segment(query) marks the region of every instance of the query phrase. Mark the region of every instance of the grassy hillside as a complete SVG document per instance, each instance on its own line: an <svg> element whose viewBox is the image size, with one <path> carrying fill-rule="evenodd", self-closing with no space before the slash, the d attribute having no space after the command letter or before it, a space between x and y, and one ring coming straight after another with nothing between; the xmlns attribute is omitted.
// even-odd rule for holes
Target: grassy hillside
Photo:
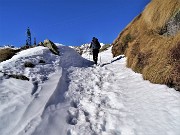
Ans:
<svg viewBox="0 0 180 135"><path fill-rule="evenodd" d="M1 49L0 50L0 62L10 59L18 52L21 51L19 49L5 48Z"/></svg>
<svg viewBox="0 0 180 135"><path fill-rule="evenodd" d="M132 68L135 72L143 73L143 78L149 80L154 83L165 84L171 87L175 87L176 89L180 90L180 0L168 0L164 1L160 0L152 0L146 7L144 11L139 15L121 32L117 38L113 43L113 47L112 50L113 56L117 56L121 54L125 54L127 58L127 67Z"/></svg>

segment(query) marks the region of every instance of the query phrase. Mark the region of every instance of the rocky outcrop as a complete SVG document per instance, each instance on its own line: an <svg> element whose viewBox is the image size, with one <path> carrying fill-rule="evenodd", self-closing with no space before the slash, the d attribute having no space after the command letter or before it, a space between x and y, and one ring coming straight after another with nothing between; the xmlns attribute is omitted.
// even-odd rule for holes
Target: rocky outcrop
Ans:
<svg viewBox="0 0 180 135"><path fill-rule="evenodd" d="M39 46L44 46L43 42L39 42L38 45Z"/></svg>
<svg viewBox="0 0 180 135"><path fill-rule="evenodd" d="M164 1L160 0L152 0L146 7L144 11L139 15L119 34L117 38L113 43L112 52L114 57L121 54L125 54L127 58L127 67L131 68L136 72L143 74L143 78L149 80L154 83L165 84L171 87L175 87L176 89L180 90L180 54L179 56L180 48L180 0L168 0Z"/></svg>
<svg viewBox="0 0 180 135"><path fill-rule="evenodd" d="M43 41L45 42L43 44L44 46L49 48L51 52L57 55L59 55L59 51L57 46L51 41L47 39Z"/></svg>
<svg viewBox="0 0 180 135"><path fill-rule="evenodd" d="M179 11L174 15L176 16L174 16L166 23L165 27L161 30L160 34L164 35L165 36L173 36L177 34L180 30L180 11Z"/></svg>

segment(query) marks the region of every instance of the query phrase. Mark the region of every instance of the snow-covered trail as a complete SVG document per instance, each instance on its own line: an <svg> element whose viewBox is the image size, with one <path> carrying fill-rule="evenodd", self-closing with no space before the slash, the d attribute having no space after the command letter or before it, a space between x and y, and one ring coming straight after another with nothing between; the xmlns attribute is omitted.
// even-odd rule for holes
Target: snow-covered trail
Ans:
<svg viewBox="0 0 180 135"><path fill-rule="evenodd" d="M125 58L115 61L111 64L107 54L101 54L101 56L103 63L107 63L102 67L96 66L94 67L73 69L69 77L71 81L69 87L68 95L73 99L72 105L69 109L69 122L73 125L70 131L71 135L76 134L89 135L93 134L104 135L180 135L180 93L164 85L160 85L152 84L148 81L144 81L141 75L133 72L132 70L125 67L126 62ZM79 75L81 78L77 79Z"/></svg>
<svg viewBox="0 0 180 135"><path fill-rule="evenodd" d="M61 46L60 49L60 55L61 59L59 65L62 69L62 73L57 85L57 86L47 103L43 113L42 114L42 119L38 126L36 128L32 135L57 135L61 134L63 135L67 134L67 132L69 124L67 121L68 113L68 108L69 108L71 104L70 99L65 97L65 92L69 91L68 90L69 82L68 78L69 74L68 69L72 67L80 68L85 67L92 65L92 62L87 60L83 58L76 52L72 49L66 46Z"/></svg>
<svg viewBox="0 0 180 135"><path fill-rule="evenodd" d="M20 54L7 61L0 64L0 70L7 73L21 73L29 77L30 81L25 81L13 79L5 79L1 73L0 74L0 104L0 133L4 135L89 135L180 135L180 93L164 85L153 84L148 81L143 80L141 75L133 72L131 69L126 68L126 58L119 57L112 59L111 49L101 53L99 55L100 66L95 66L88 59L92 60L92 56L84 54L83 58L72 49L66 46L59 46L61 54L60 56L56 56L50 53L48 49L43 47L39 47L20 52ZM36 64L35 68L24 68L23 63L26 61L31 61ZM38 60L44 59L46 64L40 64ZM38 84L36 89L36 84Z"/></svg>
<svg viewBox="0 0 180 135"><path fill-rule="evenodd" d="M64 66L64 76L61 82L64 86L60 85L53 97L50 101L48 106L43 115L42 121L36 129L33 135L66 135L64 134L71 135L180 135L180 93L163 85L152 84L148 81L144 81L141 75L133 72L131 69L126 68L126 58L117 58L111 61L111 54L109 50L100 54L101 62L101 66L89 66L84 67L85 64L77 66L72 66L77 59L73 56L68 54L68 59L64 59L65 62L69 59L72 62ZM63 96L64 101L60 99ZM65 93L61 93L63 89ZM88 59L89 57L83 56Z"/></svg>

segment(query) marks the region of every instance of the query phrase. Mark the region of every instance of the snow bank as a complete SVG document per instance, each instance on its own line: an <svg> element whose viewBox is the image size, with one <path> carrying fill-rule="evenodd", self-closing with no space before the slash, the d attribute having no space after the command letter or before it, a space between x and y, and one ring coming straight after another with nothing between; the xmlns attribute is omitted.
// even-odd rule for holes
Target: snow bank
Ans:
<svg viewBox="0 0 180 135"><path fill-rule="evenodd" d="M22 117L24 112L27 108L27 106L32 100L31 94L33 86L31 82L13 79L2 79L4 80L0 80L0 120L1 118L0 125L0 134L3 135L7 135L7 131L8 133L17 123Z"/></svg>
<svg viewBox="0 0 180 135"><path fill-rule="evenodd" d="M24 75L28 77L31 81L25 81L14 79L9 79L1 73L0 80L0 111L1 124L0 125L0 134L3 135L15 135L23 131L29 131L30 126L33 122L37 124L40 119L40 116L44 110L45 106L52 94L56 88L58 80L61 76L61 69L59 66L60 61L60 57L53 54L45 47L37 47L26 50L20 52L9 60L0 63L0 71L7 74ZM36 66L33 68L25 68L24 63L28 61L32 63ZM46 63L39 63L40 60L44 60ZM58 76L59 77L53 77Z"/></svg>

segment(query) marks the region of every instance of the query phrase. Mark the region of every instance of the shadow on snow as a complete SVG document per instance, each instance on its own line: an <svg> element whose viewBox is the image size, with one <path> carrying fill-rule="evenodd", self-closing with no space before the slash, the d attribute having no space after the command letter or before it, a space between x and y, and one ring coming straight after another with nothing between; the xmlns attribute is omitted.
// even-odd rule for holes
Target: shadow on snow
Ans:
<svg viewBox="0 0 180 135"><path fill-rule="evenodd" d="M59 103L65 102L65 98L64 95L65 93L68 89L69 83L68 76L69 74L68 69L71 67L82 67L86 68L92 66L94 64L93 62L86 59L82 57L73 49L66 46L61 46L59 47L60 51L60 55L61 59L60 63L60 67L62 67L62 71L60 75L61 75L60 79L54 92L47 103L45 107L45 110L48 106L53 105L57 105Z"/></svg>

